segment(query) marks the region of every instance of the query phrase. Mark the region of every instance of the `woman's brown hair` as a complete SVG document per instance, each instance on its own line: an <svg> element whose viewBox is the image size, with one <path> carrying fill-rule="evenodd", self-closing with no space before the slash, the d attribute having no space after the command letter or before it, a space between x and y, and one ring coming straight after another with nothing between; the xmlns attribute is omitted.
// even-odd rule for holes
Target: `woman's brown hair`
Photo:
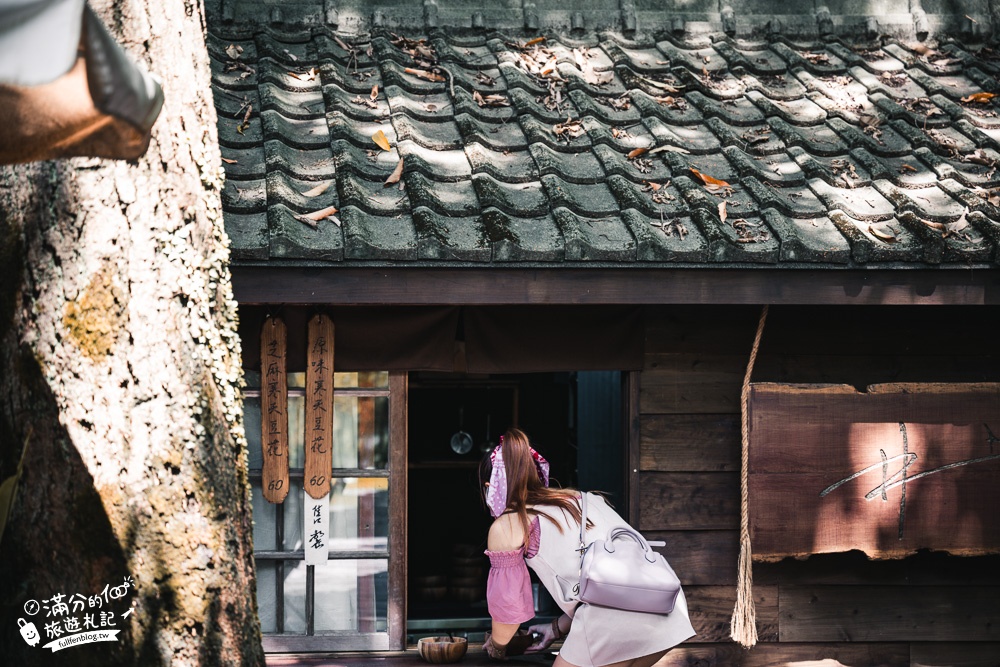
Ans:
<svg viewBox="0 0 1000 667"><path fill-rule="evenodd" d="M536 511L528 510L529 506L543 505L557 507L569 513L578 524L582 516L579 501L579 492L573 489L554 488L546 487L540 477L530 450L530 441L524 432L516 428L511 428L504 434L501 451L506 474L507 492L506 511L516 513L523 528L526 540L530 531L529 514L536 515L541 514L554 523L562 533L562 528L553 518ZM483 483L489 480L491 472L490 454L486 454L480 469L481 488L485 496L486 489Z"/></svg>

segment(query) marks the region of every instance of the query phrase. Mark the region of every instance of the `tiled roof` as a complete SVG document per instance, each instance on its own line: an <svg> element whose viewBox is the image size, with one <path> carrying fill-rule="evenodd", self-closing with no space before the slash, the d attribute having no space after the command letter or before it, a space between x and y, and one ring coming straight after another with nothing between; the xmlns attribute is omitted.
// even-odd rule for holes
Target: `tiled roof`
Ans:
<svg viewBox="0 0 1000 667"><path fill-rule="evenodd" d="M226 227L237 263L540 264L626 264L696 266L990 266L1000 259L1000 95L1000 50L950 41L927 49L888 39L859 48L835 38L807 44L779 36L752 42L719 34L686 39L667 35L654 42L610 33L531 37L435 30L405 37L381 29L350 38L321 25L295 30L211 23L208 40L227 182L223 199ZM303 216L332 208L336 215L312 221ZM379 149L372 137L381 130L392 150ZM401 160L399 183L386 184Z"/></svg>

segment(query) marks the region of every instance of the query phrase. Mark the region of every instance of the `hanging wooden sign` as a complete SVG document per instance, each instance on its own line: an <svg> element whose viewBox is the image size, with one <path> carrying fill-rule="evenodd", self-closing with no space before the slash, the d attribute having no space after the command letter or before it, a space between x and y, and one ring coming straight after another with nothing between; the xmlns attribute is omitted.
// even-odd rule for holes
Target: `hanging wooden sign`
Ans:
<svg viewBox="0 0 1000 667"><path fill-rule="evenodd" d="M287 496L289 483L288 442L288 401L286 363L286 327L280 318L269 317L263 324L261 339L262 394L261 398L263 467L262 472L262 492L267 501L280 504Z"/></svg>
<svg viewBox="0 0 1000 667"><path fill-rule="evenodd" d="M332 467L333 411L334 324L326 315L315 315L308 324L308 340L305 415L306 430L305 439L305 492L314 499L326 497L330 491L330 475Z"/></svg>
<svg viewBox="0 0 1000 667"><path fill-rule="evenodd" d="M329 530L329 493L320 498L312 498L307 494L304 498L303 518L304 522L304 542L305 560L307 565L323 565L327 563L330 549Z"/></svg>
<svg viewBox="0 0 1000 667"><path fill-rule="evenodd" d="M906 384L876 385L863 392L841 385L792 385L760 383L751 385L748 491L752 548L755 560L769 560L859 549L874 558L900 558L924 548L961 555L1000 553L1000 384Z"/></svg>

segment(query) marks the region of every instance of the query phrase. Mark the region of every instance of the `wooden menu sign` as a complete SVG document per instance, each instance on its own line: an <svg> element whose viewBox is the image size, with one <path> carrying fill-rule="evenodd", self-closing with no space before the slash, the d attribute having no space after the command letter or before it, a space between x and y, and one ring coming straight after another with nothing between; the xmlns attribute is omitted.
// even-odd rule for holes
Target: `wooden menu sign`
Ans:
<svg viewBox="0 0 1000 667"><path fill-rule="evenodd" d="M962 556L1000 552L1000 384L892 384L871 386L865 393L843 385L797 385L758 383L751 385L749 404L749 514L753 557L758 560L779 560L783 557L860 550L875 558L900 558L921 549L941 550Z"/></svg>
<svg viewBox="0 0 1000 667"><path fill-rule="evenodd" d="M269 317L263 324L261 336L261 356L262 390L261 396L263 468L262 473L262 493L267 501L281 504L287 495L289 483L288 440L288 401L286 363L286 327L280 318Z"/></svg>
<svg viewBox="0 0 1000 667"><path fill-rule="evenodd" d="M330 490L330 473L332 468L333 410L334 325L326 315L316 315L309 321L306 382L305 421L306 427L305 448L305 491L314 499L327 497Z"/></svg>

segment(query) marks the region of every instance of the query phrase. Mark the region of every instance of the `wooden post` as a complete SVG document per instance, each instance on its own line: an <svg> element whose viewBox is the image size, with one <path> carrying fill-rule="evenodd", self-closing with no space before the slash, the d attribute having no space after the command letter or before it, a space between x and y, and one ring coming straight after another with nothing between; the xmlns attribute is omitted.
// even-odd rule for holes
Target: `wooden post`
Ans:
<svg viewBox="0 0 1000 667"><path fill-rule="evenodd" d="M262 410L262 450L263 455L262 490L265 499L273 503L282 503L288 492L288 401L286 363L286 329L283 321L278 318L269 317L264 323L261 335L261 367L263 375Z"/></svg>
<svg viewBox="0 0 1000 667"><path fill-rule="evenodd" d="M308 342L305 416L306 430L308 434L305 453L305 490L313 498L318 499L328 496L330 492L330 474L332 467L333 417L334 325L326 315L315 315L308 324Z"/></svg>

